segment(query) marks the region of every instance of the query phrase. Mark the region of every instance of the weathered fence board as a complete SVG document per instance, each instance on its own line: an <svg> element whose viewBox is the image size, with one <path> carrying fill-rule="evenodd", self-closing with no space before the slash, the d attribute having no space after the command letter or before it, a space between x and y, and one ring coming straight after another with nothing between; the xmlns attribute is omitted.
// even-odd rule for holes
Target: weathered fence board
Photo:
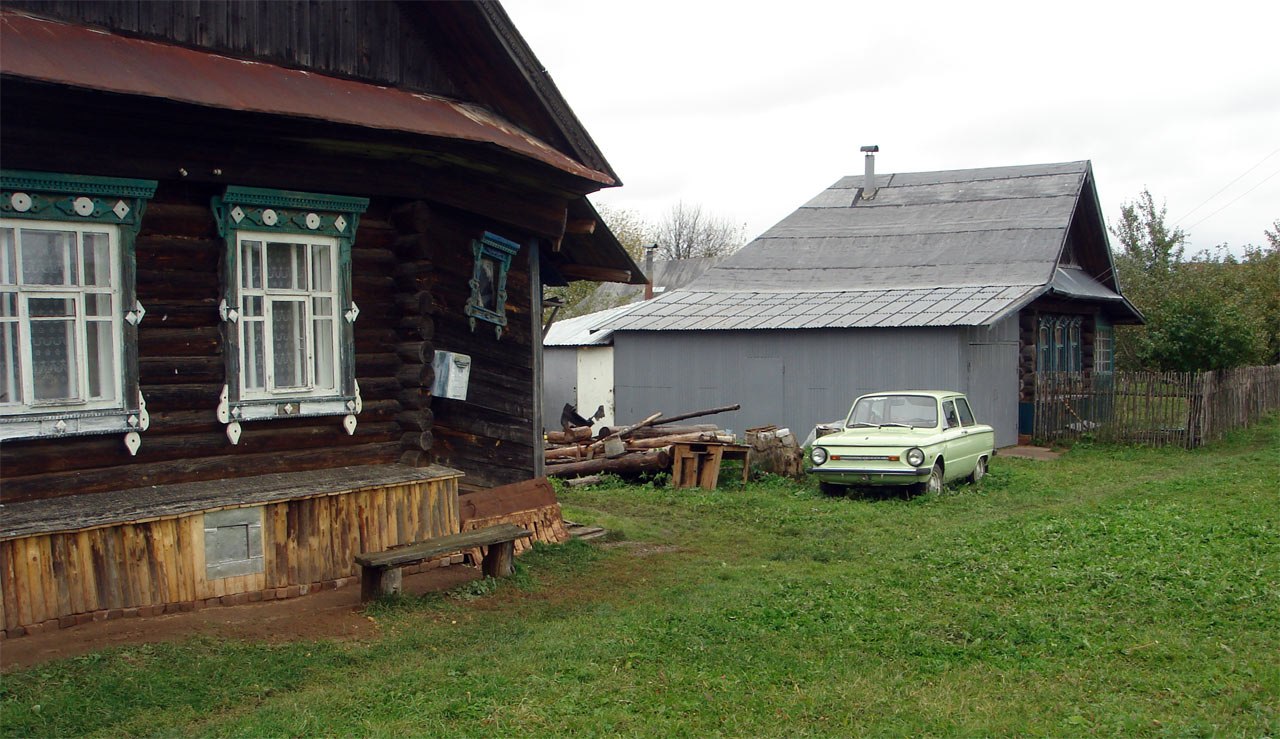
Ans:
<svg viewBox="0 0 1280 739"><path fill-rule="evenodd" d="M1250 425L1267 413L1280 410L1280 365L1202 372L1038 373L1035 378L1035 409L1034 438L1041 441L1078 439L1086 436L1104 441L1158 446L1175 445L1191 449L1220 438L1230 430Z"/></svg>

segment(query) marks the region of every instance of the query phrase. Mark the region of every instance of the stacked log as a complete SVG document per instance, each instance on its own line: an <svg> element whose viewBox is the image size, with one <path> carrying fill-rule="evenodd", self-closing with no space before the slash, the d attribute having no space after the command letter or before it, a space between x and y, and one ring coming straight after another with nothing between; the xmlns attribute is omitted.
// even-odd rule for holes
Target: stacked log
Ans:
<svg viewBox="0 0 1280 739"><path fill-rule="evenodd" d="M602 473L609 473L629 477L671 470L671 445L679 443L714 442L733 443L733 435L710 424L676 426L666 423L738 409L738 405L673 415L658 426L662 413L655 413L638 423L622 428L603 427L594 436L590 427L573 427L565 430L546 433L545 462L546 475L565 478Z"/></svg>

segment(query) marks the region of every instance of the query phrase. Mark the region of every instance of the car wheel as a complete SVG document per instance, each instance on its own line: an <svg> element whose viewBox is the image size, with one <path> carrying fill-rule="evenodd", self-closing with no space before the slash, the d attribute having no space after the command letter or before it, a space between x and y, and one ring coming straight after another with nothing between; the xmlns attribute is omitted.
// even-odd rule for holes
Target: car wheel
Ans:
<svg viewBox="0 0 1280 739"><path fill-rule="evenodd" d="M924 492L931 493L941 493L943 490L943 467L940 459L933 467L929 478L925 485Z"/></svg>
<svg viewBox="0 0 1280 739"><path fill-rule="evenodd" d="M819 481L819 488L821 493L827 496L842 496L846 494L849 486L847 486L823 481Z"/></svg>
<svg viewBox="0 0 1280 739"><path fill-rule="evenodd" d="M969 479L971 483L977 484L987 473L987 459L985 456L979 458L974 470Z"/></svg>

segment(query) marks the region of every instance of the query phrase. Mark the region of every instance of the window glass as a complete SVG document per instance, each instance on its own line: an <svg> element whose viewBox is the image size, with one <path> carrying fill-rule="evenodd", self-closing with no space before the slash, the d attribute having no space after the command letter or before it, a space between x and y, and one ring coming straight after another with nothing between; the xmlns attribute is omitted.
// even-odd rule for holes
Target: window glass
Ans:
<svg viewBox="0 0 1280 739"><path fill-rule="evenodd" d="M21 229L22 276L21 282L28 285L67 285L76 284L75 253L74 247L76 233L68 231Z"/></svg>
<svg viewBox="0 0 1280 739"><path fill-rule="evenodd" d="M0 232L0 285L17 285L16 267L17 266L15 246L15 230L11 228L2 228Z"/></svg>
<svg viewBox="0 0 1280 739"><path fill-rule="evenodd" d="M340 388L339 320L340 316L336 280L336 242L316 237L297 242L268 241L251 234L240 237L241 274L240 375L242 397L270 397L274 394L296 397L331 394ZM265 263L265 281L259 268Z"/></svg>
<svg viewBox="0 0 1280 739"><path fill-rule="evenodd" d="M948 400L943 402L944 419L946 428L951 428L959 426L959 420L955 405L952 401Z"/></svg>
<svg viewBox="0 0 1280 739"><path fill-rule="evenodd" d="M44 402L72 400L80 397L78 390L78 368L76 363L75 340L76 328L74 300L67 298L29 298L27 303L30 322L33 382L33 402Z"/></svg>
<svg viewBox="0 0 1280 739"><path fill-rule="evenodd" d="M83 249L84 285L95 287L110 287L112 283L112 265L110 257L110 241L107 233L83 233Z"/></svg>
<svg viewBox="0 0 1280 739"><path fill-rule="evenodd" d="M976 425L976 422L969 405L966 399L958 397L955 401L957 409L959 413L961 422L965 427Z"/></svg>
<svg viewBox="0 0 1280 739"><path fill-rule="evenodd" d="M300 388L306 386L306 344L304 326L304 302L297 300L271 300L271 322L274 384L275 388Z"/></svg>
<svg viewBox="0 0 1280 739"><path fill-rule="evenodd" d="M20 374L22 370L21 357L18 340L19 335L17 313L17 295L13 293L0 293L0 404L11 404L19 402Z"/></svg>
<svg viewBox="0 0 1280 739"><path fill-rule="evenodd" d="M919 427L933 427L937 425L937 404L933 398L910 395L890 395L865 397L857 401L849 416L848 425L861 424L879 425L890 424L898 424Z"/></svg>
<svg viewBox="0 0 1280 739"><path fill-rule="evenodd" d="M86 365L88 388L88 397L93 400L111 400L115 398L114 384L117 377L115 362L113 327L110 321L89 321L86 325Z"/></svg>

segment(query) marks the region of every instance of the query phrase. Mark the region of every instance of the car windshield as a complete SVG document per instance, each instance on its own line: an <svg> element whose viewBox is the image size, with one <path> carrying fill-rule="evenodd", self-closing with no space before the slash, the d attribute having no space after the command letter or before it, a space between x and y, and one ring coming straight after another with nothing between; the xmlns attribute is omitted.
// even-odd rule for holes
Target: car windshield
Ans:
<svg viewBox="0 0 1280 739"><path fill-rule="evenodd" d="M936 427L938 419L937 402L933 397L913 395L879 395L860 398L855 404L847 420L847 426L879 426L893 424L917 427Z"/></svg>

